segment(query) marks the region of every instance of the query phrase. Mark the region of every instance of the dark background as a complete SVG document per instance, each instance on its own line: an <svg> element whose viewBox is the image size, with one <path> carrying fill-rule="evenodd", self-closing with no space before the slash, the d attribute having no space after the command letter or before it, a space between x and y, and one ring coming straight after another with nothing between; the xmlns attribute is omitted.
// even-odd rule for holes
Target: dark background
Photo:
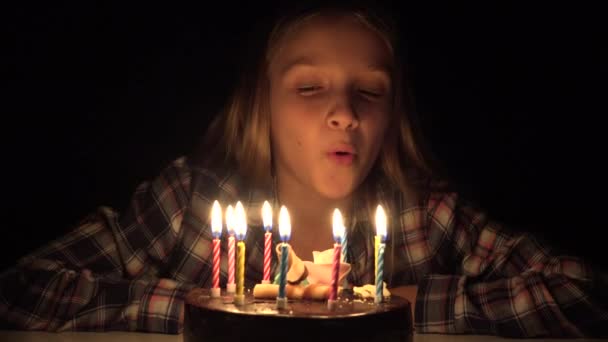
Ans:
<svg viewBox="0 0 608 342"><path fill-rule="evenodd" d="M2 234L2 269L13 264L18 257L64 233L98 205L108 205L122 211L138 183L154 177L170 161L192 149L212 116L224 102L238 72L248 31L264 23L266 11L273 3L244 4L231 2L185 4L106 2L23 3L3 10L4 52L2 95ZM416 99L427 137L464 194L479 203L495 218L548 238L564 249L606 266L602 233L607 224L602 212L591 208L601 202L603 180L596 171L603 156L599 118L608 112L599 105L604 98L607 53L601 11L582 2L559 5L555 3L452 4L421 1L389 6L402 17Z"/></svg>

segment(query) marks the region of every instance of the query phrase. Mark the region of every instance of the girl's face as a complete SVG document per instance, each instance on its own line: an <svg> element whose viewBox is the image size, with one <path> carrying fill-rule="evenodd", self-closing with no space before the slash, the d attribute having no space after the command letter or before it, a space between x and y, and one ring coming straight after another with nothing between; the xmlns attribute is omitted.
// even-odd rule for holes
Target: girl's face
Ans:
<svg viewBox="0 0 608 342"><path fill-rule="evenodd" d="M350 195L363 181L376 160L386 132L391 108L392 85L389 70L392 61L390 51L378 35L353 19L347 18L314 17L303 24L284 40L277 53L272 59L269 68L272 152L278 177L290 184L312 189L324 197L334 199L340 199Z"/></svg>

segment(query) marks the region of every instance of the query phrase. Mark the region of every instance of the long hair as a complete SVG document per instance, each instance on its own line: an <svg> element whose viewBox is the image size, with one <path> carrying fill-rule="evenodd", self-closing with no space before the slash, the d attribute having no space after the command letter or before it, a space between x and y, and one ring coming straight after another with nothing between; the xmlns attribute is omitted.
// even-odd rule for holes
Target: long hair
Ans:
<svg viewBox="0 0 608 342"><path fill-rule="evenodd" d="M272 186L273 165L271 149L268 66L283 40L289 38L290 33L307 20L317 15L335 15L351 17L381 37L393 55L392 77L394 86L390 124L377 160L361 188L367 198L374 193L374 185L380 180L385 180L409 196L423 189L429 189L429 185L443 187L436 180L445 180L442 169L426 143L415 111L412 93L409 85L404 53L401 48L396 22L385 11L365 5L329 5L319 6L313 4L308 6L279 11L280 15L266 31L263 40L250 39L255 44L261 43L263 48L249 50L257 52L255 56L247 55L249 69L242 70L240 81L224 108L210 125L201 148L194 157L204 166L231 164L257 186Z"/></svg>

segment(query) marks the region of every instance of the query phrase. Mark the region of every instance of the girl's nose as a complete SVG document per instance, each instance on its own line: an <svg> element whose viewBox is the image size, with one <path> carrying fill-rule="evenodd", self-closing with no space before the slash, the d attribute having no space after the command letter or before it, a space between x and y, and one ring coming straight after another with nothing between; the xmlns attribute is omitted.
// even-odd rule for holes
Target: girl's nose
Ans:
<svg viewBox="0 0 608 342"><path fill-rule="evenodd" d="M357 128L359 124L359 120L349 98L345 96L342 100L335 104L328 114L327 121L328 125L331 129L348 130L353 130Z"/></svg>

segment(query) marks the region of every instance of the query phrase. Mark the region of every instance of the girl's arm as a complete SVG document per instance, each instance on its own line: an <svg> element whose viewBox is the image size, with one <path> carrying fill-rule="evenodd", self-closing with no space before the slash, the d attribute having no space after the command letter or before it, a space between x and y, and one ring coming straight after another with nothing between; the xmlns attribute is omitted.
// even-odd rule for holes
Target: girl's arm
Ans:
<svg viewBox="0 0 608 342"><path fill-rule="evenodd" d="M191 175L184 158L177 160L169 166L152 182L143 184L137 189L125 214L121 216L110 208L102 207L68 234L20 260L17 265L0 275L0 317L4 326L14 329L56 331L75 330L136 330L153 332L176 333L180 330L179 320L183 309L183 298L192 285L157 277L162 272L173 249L180 231L182 218L189 204L190 182Z"/></svg>
<svg viewBox="0 0 608 342"><path fill-rule="evenodd" d="M472 206L462 203L454 193L430 199L426 234L431 256L445 271L425 276L418 284L415 309L415 328L419 332L491 334L515 337L560 336L608 336L608 314L605 297L601 292L606 290L608 284L606 276L578 258L558 255L530 234L511 232L501 225L489 219L483 212Z"/></svg>

